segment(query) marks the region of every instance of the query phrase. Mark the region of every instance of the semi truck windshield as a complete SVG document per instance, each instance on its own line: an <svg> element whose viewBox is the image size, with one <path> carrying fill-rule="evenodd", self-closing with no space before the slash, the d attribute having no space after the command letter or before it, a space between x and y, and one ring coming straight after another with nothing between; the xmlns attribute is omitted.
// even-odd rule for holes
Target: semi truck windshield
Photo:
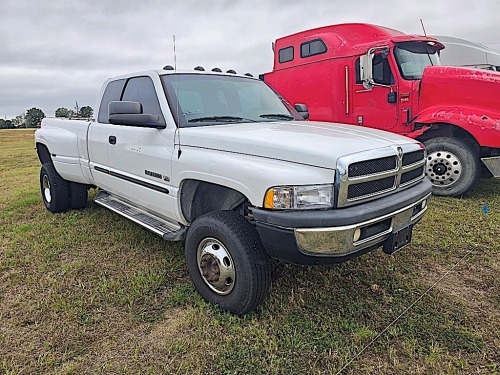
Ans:
<svg viewBox="0 0 500 375"><path fill-rule="evenodd" d="M409 80L418 80L422 78L425 67L433 65L441 65L436 47L425 42L405 42L396 44L394 51L399 70L403 78Z"/></svg>

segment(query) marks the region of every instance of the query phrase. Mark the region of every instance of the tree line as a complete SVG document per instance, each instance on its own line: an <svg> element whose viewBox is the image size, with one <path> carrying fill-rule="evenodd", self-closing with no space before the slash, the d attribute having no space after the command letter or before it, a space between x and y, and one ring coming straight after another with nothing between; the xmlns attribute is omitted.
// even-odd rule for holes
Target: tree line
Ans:
<svg viewBox="0 0 500 375"><path fill-rule="evenodd" d="M34 107L17 116L13 119L0 119L0 129L27 128L37 128L41 123L42 119L46 117L45 113L40 109ZM71 109L63 107L56 109L55 113L55 117L64 118L83 118L88 119L93 116L93 111L92 107L88 106L79 107L77 103L75 108Z"/></svg>

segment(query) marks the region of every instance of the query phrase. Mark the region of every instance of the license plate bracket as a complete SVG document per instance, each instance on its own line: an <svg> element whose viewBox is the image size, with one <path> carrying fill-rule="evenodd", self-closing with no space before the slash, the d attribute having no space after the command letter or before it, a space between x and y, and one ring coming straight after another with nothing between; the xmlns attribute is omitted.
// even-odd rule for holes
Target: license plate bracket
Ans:
<svg viewBox="0 0 500 375"><path fill-rule="evenodd" d="M398 230L392 233L389 237L384 244L383 249L385 253L391 254L402 248L410 243L412 238L412 233L413 225L409 225Z"/></svg>

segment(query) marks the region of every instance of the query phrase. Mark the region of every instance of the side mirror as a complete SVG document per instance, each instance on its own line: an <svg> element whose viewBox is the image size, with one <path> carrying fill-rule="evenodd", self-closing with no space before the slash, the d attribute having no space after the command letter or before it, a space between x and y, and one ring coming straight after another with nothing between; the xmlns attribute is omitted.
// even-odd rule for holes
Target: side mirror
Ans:
<svg viewBox="0 0 500 375"><path fill-rule="evenodd" d="M373 78L373 59L374 53L369 51L367 54L360 57L360 78L363 83L364 88L370 91L374 83Z"/></svg>
<svg viewBox="0 0 500 375"><path fill-rule="evenodd" d="M143 114L142 104L138 102L128 101L111 101L108 106L108 111L109 115L108 119L111 124L119 125L132 126L156 128L165 128L166 126L164 121L161 115Z"/></svg>
<svg viewBox="0 0 500 375"><path fill-rule="evenodd" d="M309 118L309 114L308 109L306 104L304 104L298 103L294 105L295 110L306 120Z"/></svg>
<svg viewBox="0 0 500 375"><path fill-rule="evenodd" d="M388 103L396 103L397 101L397 93L395 92L390 92L388 95Z"/></svg>

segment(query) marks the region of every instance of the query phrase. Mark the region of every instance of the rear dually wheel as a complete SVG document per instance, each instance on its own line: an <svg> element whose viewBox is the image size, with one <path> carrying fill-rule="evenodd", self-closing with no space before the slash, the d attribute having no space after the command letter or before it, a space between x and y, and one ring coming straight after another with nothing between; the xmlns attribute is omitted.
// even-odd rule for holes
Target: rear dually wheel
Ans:
<svg viewBox="0 0 500 375"><path fill-rule="evenodd" d="M50 211L54 213L66 211L69 207L70 202L69 195L69 187L68 182L59 175L55 169L52 163L46 163L42 165L40 173L40 185L42 197L46 208Z"/></svg>

